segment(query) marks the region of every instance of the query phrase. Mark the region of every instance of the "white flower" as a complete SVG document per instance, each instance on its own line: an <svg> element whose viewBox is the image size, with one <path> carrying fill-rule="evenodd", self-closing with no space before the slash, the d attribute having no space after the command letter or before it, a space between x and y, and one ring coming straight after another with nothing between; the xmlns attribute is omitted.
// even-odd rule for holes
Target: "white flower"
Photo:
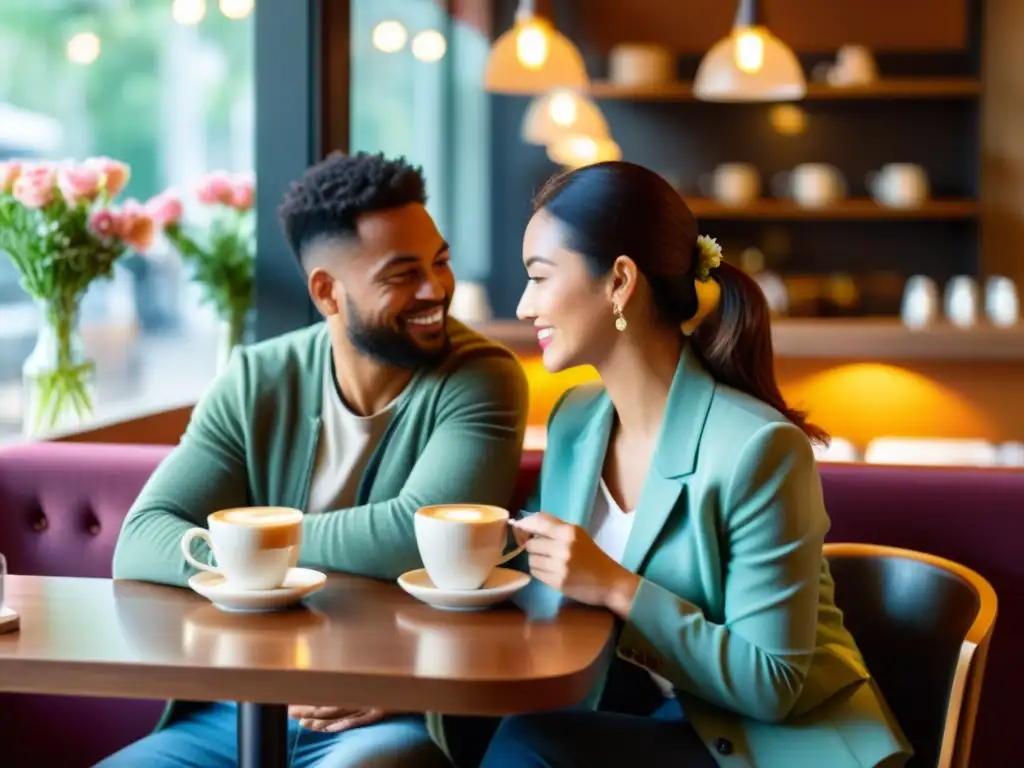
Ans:
<svg viewBox="0 0 1024 768"><path fill-rule="evenodd" d="M706 235L700 235L697 239L697 243L700 248L702 255L702 259L708 270L711 270L719 267L722 260L722 247L717 243L716 239Z"/></svg>

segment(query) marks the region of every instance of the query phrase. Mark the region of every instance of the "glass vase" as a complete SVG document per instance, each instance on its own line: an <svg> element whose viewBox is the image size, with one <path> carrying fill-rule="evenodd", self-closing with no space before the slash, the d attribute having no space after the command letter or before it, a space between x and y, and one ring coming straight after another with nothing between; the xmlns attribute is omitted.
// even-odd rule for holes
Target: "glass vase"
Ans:
<svg viewBox="0 0 1024 768"><path fill-rule="evenodd" d="M218 328L216 373L220 374L226 367L229 362L234 349L244 343L247 326L248 312L245 308L229 312L219 319Z"/></svg>
<svg viewBox="0 0 1024 768"><path fill-rule="evenodd" d="M79 300L60 303L41 302L42 320L35 346L22 366L24 415L23 428L24 435L31 438L50 433L67 431L84 426L91 420L95 393L95 371L93 363L86 359L79 326Z"/></svg>

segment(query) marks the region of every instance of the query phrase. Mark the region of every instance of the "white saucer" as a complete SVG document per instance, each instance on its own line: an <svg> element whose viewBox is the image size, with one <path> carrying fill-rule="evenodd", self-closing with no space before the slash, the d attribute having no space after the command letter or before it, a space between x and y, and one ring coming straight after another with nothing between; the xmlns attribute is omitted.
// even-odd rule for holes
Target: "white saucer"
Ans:
<svg viewBox="0 0 1024 768"><path fill-rule="evenodd" d="M481 610L499 603L509 598L528 584L531 579L530 575L519 571L499 567L494 570L480 589L474 590L444 590L436 588L431 581L425 569L418 569L407 572L398 578L398 583L402 589L414 597L435 608L454 611L468 611Z"/></svg>
<svg viewBox="0 0 1024 768"><path fill-rule="evenodd" d="M304 568L290 568L283 584L280 588L268 590L241 590L229 587L222 575L206 572L200 572L190 578L188 584L194 591L210 600L215 606L224 611L238 613L257 613L281 610L296 604L306 597L323 587L326 582L326 575L318 571Z"/></svg>
<svg viewBox="0 0 1024 768"><path fill-rule="evenodd" d="M19 614L11 608L7 607L0 607L0 634L17 631L19 628Z"/></svg>

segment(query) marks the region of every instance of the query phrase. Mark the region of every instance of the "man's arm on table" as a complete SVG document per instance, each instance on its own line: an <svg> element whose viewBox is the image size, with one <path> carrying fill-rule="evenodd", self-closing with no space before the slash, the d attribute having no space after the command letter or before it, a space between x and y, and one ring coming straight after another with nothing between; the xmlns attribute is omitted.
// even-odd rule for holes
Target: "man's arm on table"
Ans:
<svg viewBox="0 0 1024 768"><path fill-rule="evenodd" d="M226 371L218 377L196 406L181 442L160 465L146 484L122 525L113 558L114 579L134 579L183 586L196 571L185 562L180 550L180 541L185 531L196 526L206 527L206 516L215 510L248 505L248 480L241 415L245 374L241 353L235 353ZM194 554L201 561L208 560L206 544L194 541Z"/></svg>

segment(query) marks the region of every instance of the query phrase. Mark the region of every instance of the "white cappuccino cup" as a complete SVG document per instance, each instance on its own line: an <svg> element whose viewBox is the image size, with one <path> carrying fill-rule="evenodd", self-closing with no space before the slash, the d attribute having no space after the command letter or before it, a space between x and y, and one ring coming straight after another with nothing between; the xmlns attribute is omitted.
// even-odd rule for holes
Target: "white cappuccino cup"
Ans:
<svg viewBox="0 0 1024 768"><path fill-rule="evenodd" d="M485 505L463 504L449 504L424 507L418 510L413 521L419 552L428 576L436 588L446 590L475 590L481 587L495 568L513 558L525 548L525 544L504 555L509 529L509 514L506 509Z"/></svg>
<svg viewBox="0 0 1024 768"><path fill-rule="evenodd" d="M208 516L208 528L194 528L186 531L181 540L182 553L189 564L200 570L222 575L228 586L245 591L276 589L283 584L289 569L296 565L301 541L303 513L299 510L285 507L246 507L217 511ZM192 555L191 546L195 538L206 540L217 565L200 562Z"/></svg>

